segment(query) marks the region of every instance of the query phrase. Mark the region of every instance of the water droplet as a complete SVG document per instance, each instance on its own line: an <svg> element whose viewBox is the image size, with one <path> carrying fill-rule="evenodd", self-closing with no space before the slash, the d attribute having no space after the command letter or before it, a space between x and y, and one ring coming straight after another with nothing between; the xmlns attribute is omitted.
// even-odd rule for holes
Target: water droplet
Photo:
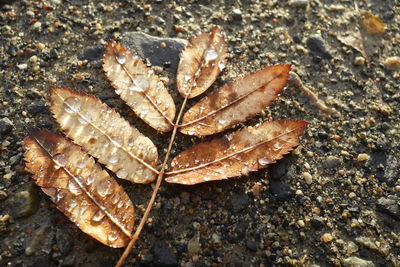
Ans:
<svg viewBox="0 0 400 267"><path fill-rule="evenodd" d="M127 177L128 173L126 170L122 169L120 170L116 173L117 177L121 179L125 179Z"/></svg>
<svg viewBox="0 0 400 267"><path fill-rule="evenodd" d="M266 158L260 158L259 160L258 158L258 163L263 166L270 164L270 161Z"/></svg>
<svg viewBox="0 0 400 267"><path fill-rule="evenodd" d="M117 205L118 208L121 208L123 206L124 202L123 200L120 200Z"/></svg>
<svg viewBox="0 0 400 267"><path fill-rule="evenodd" d="M208 181L213 180L209 177L204 177L203 179L204 181Z"/></svg>
<svg viewBox="0 0 400 267"><path fill-rule="evenodd" d="M97 185L97 191L100 196L104 197L112 193L114 189L112 184L109 180L105 180L101 182Z"/></svg>
<svg viewBox="0 0 400 267"><path fill-rule="evenodd" d="M190 75L184 75L184 80L187 81L191 80L192 76Z"/></svg>
<svg viewBox="0 0 400 267"><path fill-rule="evenodd" d="M89 176L87 179L87 185L89 185L93 184L93 183L95 180L95 176L91 175L93 176Z"/></svg>
<svg viewBox="0 0 400 267"><path fill-rule="evenodd" d="M117 193L118 194L114 194L111 199L112 204L116 204L120 199L120 195Z"/></svg>
<svg viewBox="0 0 400 267"><path fill-rule="evenodd" d="M206 63L208 63L210 61L215 60L218 56L218 54L215 48L213 47L211 47L207 49L205 57Z"/></svg>
<svg viewBox="0 0 400 267"><path fill-rule="evenodd" d="M65 196L65 192L60 190L58 190L55 200L57 204L61 199L63 199Z"/></svg>
<svg viewBox="0 0 400 267"><path fill-rule="evenodd" d="M93 221L99 222L104 218L105 214L100 208L92 218Z"/></svg>
<svg viewBox="0 0 400 267"><path fill-rule="evenodd" d="M122 54L117 54L115 58L116 58L116 61L120 64L125 64L126 60L126 59L125 55L121 53Z"/></svg>
<svg viewBox="0 0 400 267"><path fill-rule="evenodd" d="M132 91L139 92L143 92L147 90L149 86L149 82L146 76L142 75L138 75L136 76L135 76L132 83L129 87L128 89Z"/></svg>
<svg viewBox="0 0 400 267"><path fill-rule="evenodd" d="M282 145L278 143L277 143L273 145L273 150L276 151L282 148Z"/></svg>
<svg viewBox="0 0 400 267"><path fill-rule="evenodd" d="M82 205L80 208L79 214L81 215L79 216L83 216L85 214L89 207L88 205Z"/></svg>
<svg viewBox="0 0 400 267"><path fill-rule="evenodd" d="M119 160L117 155L113 155L109 158L108 162L109 160L109 163L114 164L118 162L118 160Z"/></svg>
<svg viewBox="0 0 400 267"><path fill-rule="evenodd" d="M80 187L76 182L71 179L68 184L68 188L70 192L76 195L78 195L82 193L82 189Z"/></svg>
<svg viewBox="0 0 400 267"><path fill-rule="evenodd" d="M56 162L58 168L60 167L64 167L67 163L67 159L65 155L66 154L60 153L59 153L55 155L54 154L53 161Z"/></svg>
<svg viewBox="0 0 400 267"><path fill-rule="evenodd" d="M220 71L222 71L225 67L225 63L222 61L220 61L218 65Z"/></svg>
<svg viewBox="0 0 400 267"><path fill-rule="evenodd" d="M78 116L78 121L83 125L87 125L88 123L92 121L92 117L88 114L84 115L85 114L80 114L79 118Z"/></svg>
<svg viewBox="0 0 400 267"><path fill-rule="evenodd" d="M63 106L65 111L71 114L76 113L80 111L81 103L79 99L75 97L70 97L65 100Z"/></svg>
<svg viewBox="0 0 400 267"><path fill-rule="evenodd" d="M85 167L86 166L86 162L83 160L81 160L77 162L76 165L77 167L81 169Z"/></svg>
<svg viewBox="0 0 400 267"><path fill-rule="evenodd" d="M189 135L194 135L196 132L192 130L190 130L186 133Z"/></svg>
<svg viewBox="0 0 400 267"><path fill-rule="evenodd" d="M113 242L117 240L118 238L118 233L116 232L112 232L107 236L109 237L107 237L110 242Z"/></svg>
<svg viewBox="0 0 400 267"><path fill-rule="evenodd" d="M74 200L72 200L69 204L67 209L68 209L69 212L73 212L72 211L78 204L78 202Z"/></svg>
<svg viewBox="0 0 400 267"><path fill-rule="evenodd" d="M115 93L119 95L122 93L122 89L115 89Z"/></svg>
<svg viewBox="0 0 400 267"><path fill-rule="evenodd" d="M221 119L217 121L219 122L217 123L221 124L225 124L226 122L226 120Z"/></svg>

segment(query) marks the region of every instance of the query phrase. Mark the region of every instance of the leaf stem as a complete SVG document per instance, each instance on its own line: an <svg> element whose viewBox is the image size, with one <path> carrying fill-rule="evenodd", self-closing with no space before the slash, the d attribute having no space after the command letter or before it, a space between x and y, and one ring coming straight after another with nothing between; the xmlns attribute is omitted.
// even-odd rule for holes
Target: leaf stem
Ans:
<svg viewBox="0 0 400 267"><path fill-rule="evenodd" d="M138 238L143 228L146 223L151 210L153 206L161 184L164 176L167 164L178 128L178 124L181 118L188 99L189 93L185 97L175 123L174 126L166 154L157 178L156 184L149 201L145 211L137 228L128 245L125 249L123 253L115 266L116 267L121 267L127 257L130 253Z"/></svg>

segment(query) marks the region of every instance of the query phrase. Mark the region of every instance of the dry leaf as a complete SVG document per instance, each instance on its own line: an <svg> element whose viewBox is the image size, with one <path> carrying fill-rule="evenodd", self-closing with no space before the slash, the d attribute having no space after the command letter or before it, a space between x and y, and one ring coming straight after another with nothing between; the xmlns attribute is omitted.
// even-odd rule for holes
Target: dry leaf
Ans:
<svg viewBox="0 0 400 267"><path fill-rule="evenodd" d="M158 158L157 149L150 139L146 137L133 127L115 111L102 102L94 96L80 92L67 88L53 87L50 92L51 111L63 132L77 144L81 146L120 178L124 179L137 183L147 183L151 182L155 179L157 172L156 168Z"/></svg>
<svg viewBox="0 0 400 267"><path fill-rule="evenodd" d="M285 120L265 122L254 127L248 127L221 138L198 144L181 153L172 160L170 172L166 173L170 175L166 180L167 182L180 184L191 185L209 181L215 181L243 175L247 175L251 171L256 171L280 159L298 144L299 139L308 123L304 121Z"/></svg>
<svg viewBox="0 0 400 267"><path fill-rule="evenodd" d="M171 96L156 74L142 62L142 60L120 44L115 42L109 42L107 46L103 61L103 68L108 78L116 90L115 91L139 117L156 130L166 132L172 130L173 126L173 120L175 116L175 105Z"/></svg>
<svg viewBox="0 0 400 267"><path fill-rule="evenodd" d="M363 28L363 29L367 31L367 33L373 35L380 34L384 33L385 29L385 25L380 19L369 12L365 12L361 17L360 20L360 24Z"/></svg>
<svg viewBox="0 0 400 267"><path fill-rule="evenodd" d="M238 123L243 122L259 113L264 109L281 93L287 82L291 65L277 65L275 66L267 67L221 87L215 92L204 98L187 111L183 118L180 131L185 134L198 136L209 135L220 132Z"/></svg>
<svg viewBox="0 0 400 267"><path fill-rule="evenodd" d="M203 33L191 39L189 43L181 54L177 75L177 85L179 93L184 97L189 93L189 98L195 97L201 94L211 86L218 76L221 71L225 68L227 53L227 48L226 43L222 35L221 30L217 27L213 27L210 33Z"/></svg>
<svg viewBox="0 0 400 267"><path fill-rule="evenodd" d="M124 247L129 242L133 228L134 214L133 204L121 186L112 178L89 156L81 150L79 146L75 145L61 136L45 131L33 129L28 137L24 139L25 158L27 170L33 174L33 179L51 199L62 212L84 232L90 235L104 244L113 247Z"/></svg>

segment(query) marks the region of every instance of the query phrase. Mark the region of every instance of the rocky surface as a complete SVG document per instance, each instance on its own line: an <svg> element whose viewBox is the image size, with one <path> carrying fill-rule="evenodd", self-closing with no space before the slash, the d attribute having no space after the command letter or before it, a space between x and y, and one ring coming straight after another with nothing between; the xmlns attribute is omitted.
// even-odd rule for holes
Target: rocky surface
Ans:
<svg viewBox="0 0 400 267"><path fill-rule="evenodd" d="M320 110L303 90L289 87L273 105L249 124L268 118L285 118L304 119L310 122L301 144L293 153L271 168L242 178L188 187L163 184L149 223L127 263L133 266L272 266L400 266L400 242L399 202L400 186L400 144L399 35L400 21L398 11L400 7L396 1L335 1L322 0L294 1L149 1L35 1L0 1L0 89L0 266L113 266L122 251L106 247L79 231L31 181L30 175L24 171L21 146L26 126L35 126L57 132L57 128L48 111L47 92L51 85L71 87L94 94L113 107L154 141L162 155L170 135L156 133L139 120L129 115L129 109L116 95L101 71L103 44L109 40L127 41L132 34L143 37L141 45L131 42L155 66L155 71L165 77L171 93L179 105L181 101L175 90L174 71L180 46L174 48L174 53L156 63L154 59L161 58L162 42L186 40L216 24L222 28L229 47L230 57L226 69L217 82L217 86L268 65L290 63L305 85L319 96L319 100L335 112L328 114ZM150 195L151 186L139 186L121 182L137 207L139 218ZM370 34L361 31L359 22L365 11L379 17L385 25L384 33ZM174 155L200 140L179 135L174 148ZM162 39L148 39L147 35Z"/></svg>

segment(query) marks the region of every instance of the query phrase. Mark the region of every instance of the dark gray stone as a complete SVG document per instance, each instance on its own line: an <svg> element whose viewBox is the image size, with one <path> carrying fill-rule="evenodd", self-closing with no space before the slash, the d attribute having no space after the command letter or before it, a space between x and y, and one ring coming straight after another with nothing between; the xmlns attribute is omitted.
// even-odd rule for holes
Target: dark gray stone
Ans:
<svg viewBox="0 0 400 267"><path fill-rule="evenodd" d="M163 67L169 72L175 75L178 66L179 60L179 55L186 45L187 41L182 39L172 38L162 38L151 36L141 32L127 32L122 35L122 44L132 50L136 51L139 56L143 59L148 59L151 64L157 66ZM166 47L162 47L161 43L165 43Z"/></svg>
<svg viewBox="0 0 400 267"><path fill-rule="evenodd" d="M104 52L104 47L103 45L99 45L95 47L90 47L85 50L82 54L78 56L78 59L82 60L95 61L102 59Z"/></svg>
<svg viewBox="0 0 400 267"><path fill-rule="evenodd" d="M154 246L152 250L153 258L153 263L157 266L163 267L176 266L178 265L177 261L176 256L173 252L172 249L165 244L161 242L157 242Z"/></svg>
<svg viewBox="0 0 400 267"><path fill-rule="evenodd" d="M326 45L323 39L320 38L322 37L316 36L312 36L314 37L309 37L306 42L307 46L312 54L323 59L327 59L329 60L333 58L329 51L327 50Z"/></svg>
<svg viewBox="0 0 400 267"><path fill-rule="evenodd" d="M240 193L232 195L231 201L232 209L234 212L238 212L244 209L248 206L249 200L247 194L243 193Z"/></svg>
<svg viewBox="0 0 400 267"><path fill-rule="evenodd" d="M21 190L10 196L6 201L8 206L10 210L10 214L14 217L18 218L19 217L24 217L29 216L33 214L38 210L39 206L39 201L38 188L31 183L27 188Z"/></svg>
<svg viewBox="0 0 400 267"><path fill-rule="evenodd" d="M13 127L12 126L12 125L7 122L3 120L0 120L0 134L2 135L6 135L10 133Z"/></svg>
<svg viewBox="0 0 400 267"><path fill-rule="evenodd" d="M335 156L328 156L323 162L323 166L326 168L330 169L334 169L338 168L341 164L341 159Z"/></svg>
<svg viewBox="0 0 400 267"><path fill-rule="evenodd" d="M390 195L387 197L383 197L379 198L377 203L378 209L382 212L386 213L395 219L399 221L400 221L400 197L394 195Z"/></svg>
<svg viewBox="0 0 400 267"><path fill-rule="evenodd" d="M272 194L272 198L276 200L277 201L285 201L290 199L294 194L294 190L288 185L279 181L277 181L271 180L270 187L270 193Z"/></svg>

